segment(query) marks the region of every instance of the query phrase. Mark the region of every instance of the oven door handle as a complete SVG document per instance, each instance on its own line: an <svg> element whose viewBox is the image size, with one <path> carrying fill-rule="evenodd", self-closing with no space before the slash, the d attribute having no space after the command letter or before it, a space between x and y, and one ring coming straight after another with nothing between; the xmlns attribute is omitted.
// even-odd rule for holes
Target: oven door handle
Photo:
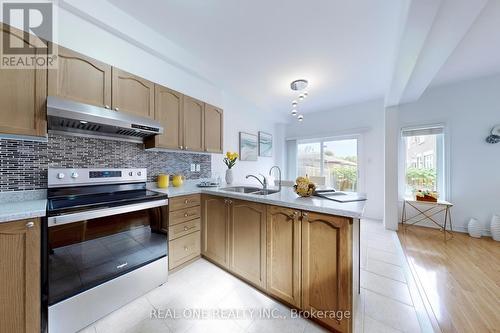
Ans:
<svg viewBox="0 0 500 333"><path fill-rule="evenodd" d="M68 214L57 216L47 217L48 227L56 226L75 222L109 216L142 210L159 207L163 206L168 205L168 199L160 199L162 200L157 200L121 206L108 208L99 209Z"/></svg>

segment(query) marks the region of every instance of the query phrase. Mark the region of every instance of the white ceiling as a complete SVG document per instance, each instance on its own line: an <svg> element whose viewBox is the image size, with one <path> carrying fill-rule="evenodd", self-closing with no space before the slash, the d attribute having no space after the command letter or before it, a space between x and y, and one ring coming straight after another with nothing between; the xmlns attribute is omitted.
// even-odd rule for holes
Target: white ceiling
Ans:
<svg viewBox="0 0 500 333"><path fill-rule="evenodd" d="M500 0L490 0L484 8L469 31L433 81L433 85L443 84L455 81L459 81L493 74L500 73Z"/></svg>
<svg viewBox="0 0 500 333"><path fill-rule="evenodd" d="M387 106L417 100L428 86L468 79L500 72L500 0L298 0L276 1L262 0L107 0L113 5L134 18L167 41L175 44L192 57L183 59L187 67L195 59L200 65L195 71L201 76L221 88L237 93L263 109L288 113L295 95L288 86L293 79L304 78L310 81L310 97L298 107L302 113L326 110L336 106L356 103L377 98L385 98Z"/></svg>
<svg viewBox="0 0 500 333"><path fill-rule="evenodd" d="M166 1L148 0L109 0L114 5L201 59L217 73L218 77L209 79L232 90L263 108L285 112L290 112L290 104L294 96L289 87L291 80L304 77L310 81L310 96L299 109L303 112L324 110L334 106L349 104L384 96L391 78L396 43L401 14L401 0L314 0L304 1L294 0L280 1L258 0L236 1L224 0L170 0Z"/></svg>

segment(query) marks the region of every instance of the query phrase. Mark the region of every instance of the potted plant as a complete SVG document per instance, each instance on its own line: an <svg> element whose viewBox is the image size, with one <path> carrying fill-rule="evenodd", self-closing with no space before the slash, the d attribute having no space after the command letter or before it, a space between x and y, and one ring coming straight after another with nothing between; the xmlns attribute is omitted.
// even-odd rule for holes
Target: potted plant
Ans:
<svg viewBox="0 0 500 333"><path fill-rule="evenodd" d="M438 194L436 191L422 190L418 190L415 192L416 200L418 201L437 202L438 198Z"/></svg>
<svg viewBox="0 0 500 333"><path fill-rule="evenodd" d="M226 171L225 179L227 184L232 184L233 180L233 176L232 167L234 166L239 155L235 152L230 152L228 151L223 159L224 162L228 168Z"/></svg>

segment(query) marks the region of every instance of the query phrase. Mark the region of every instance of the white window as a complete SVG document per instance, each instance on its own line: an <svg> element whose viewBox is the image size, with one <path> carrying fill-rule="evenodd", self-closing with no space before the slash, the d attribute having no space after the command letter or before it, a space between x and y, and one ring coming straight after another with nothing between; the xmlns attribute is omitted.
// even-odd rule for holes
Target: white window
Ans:
<svg viewBox="0 0 500 333"><path fill-rule="evenodd" d="M344 139L320 139L299 141L297 144L297 176L322 177L325 181L325 185L343 191L358 191L358 179L359 175L358 166L358 139L354 138Z"/></svg>
<svg viewBox="0 0 500 333"><path fill-rule="evenodd" d="M411 197L416 190L429 190L438 192L440 198L445 200L446 193L445 188L445 167L444 144L444 128L441 126L426 127L402 130L402 135L404 151L404 196Z"/></svg>

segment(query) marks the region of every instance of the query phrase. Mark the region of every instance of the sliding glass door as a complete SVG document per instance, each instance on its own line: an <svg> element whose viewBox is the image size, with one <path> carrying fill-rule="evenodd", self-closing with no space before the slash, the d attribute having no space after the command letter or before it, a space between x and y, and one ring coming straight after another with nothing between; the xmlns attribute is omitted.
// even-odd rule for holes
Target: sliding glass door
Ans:
<svg viewBox="0 0 500 333"><path fill-rule="evenodd" d="M358 191L359 168L358 163L358 138L343 138L341 139L321 139L302 141L298 142L297 147L297 175L300 176L308 175L315 182L343 191Z"/></svg>

